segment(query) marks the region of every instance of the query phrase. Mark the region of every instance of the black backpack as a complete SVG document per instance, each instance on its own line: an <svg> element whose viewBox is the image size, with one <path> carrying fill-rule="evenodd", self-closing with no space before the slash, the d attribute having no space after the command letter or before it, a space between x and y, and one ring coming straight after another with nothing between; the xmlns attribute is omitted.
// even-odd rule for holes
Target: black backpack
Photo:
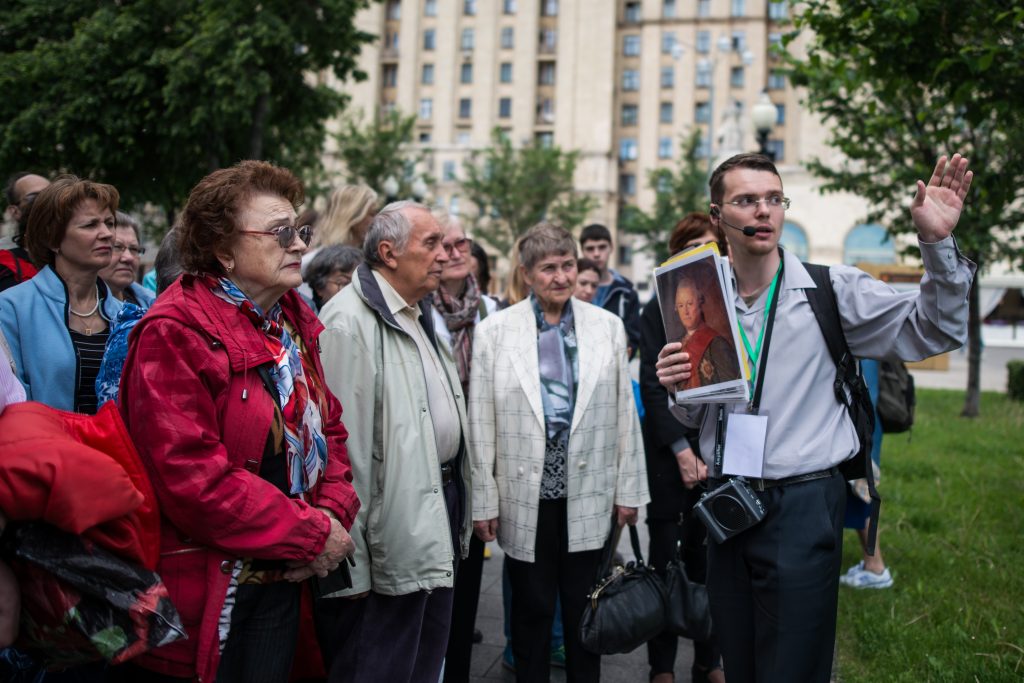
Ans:
<svg viewBox="0 0 1024 683"><path fill-rule="evenodd" d="M804 290L836 366L836 376L833 387L837 401L846 407L855 427L861 445L857 454L840 465L839 470L847 480L866 478L871 501L867 548L872 555L875 545L881 500L875 485L871 456L875 418L875 412L868 389L861 374L858 361L851 353L842 330L835 293L830 279L828 266L804 263L805 269L818 287Z"/></svg>
<svg viewBox="0 0 1024 683"><path fill-rule="evenodd" d="M884 433L901 433L910 429L913 424L916 401L914 380L902 361L881 361L879 371L879 395L876 407L878 415Z"/></svg>

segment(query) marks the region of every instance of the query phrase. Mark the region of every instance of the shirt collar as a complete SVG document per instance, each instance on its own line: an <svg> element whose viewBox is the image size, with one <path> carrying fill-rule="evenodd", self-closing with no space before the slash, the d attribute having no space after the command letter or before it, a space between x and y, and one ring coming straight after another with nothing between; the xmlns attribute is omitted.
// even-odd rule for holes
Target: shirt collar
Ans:
<svg viewBox="0 0 1024 683"><path fill-rule="evenodd" d="M372 272L380 288L384 301L392 315L403 313L410 316L414 319L418 319L420 313L416 306L408 304L382 274L375 269Z"/></svg>

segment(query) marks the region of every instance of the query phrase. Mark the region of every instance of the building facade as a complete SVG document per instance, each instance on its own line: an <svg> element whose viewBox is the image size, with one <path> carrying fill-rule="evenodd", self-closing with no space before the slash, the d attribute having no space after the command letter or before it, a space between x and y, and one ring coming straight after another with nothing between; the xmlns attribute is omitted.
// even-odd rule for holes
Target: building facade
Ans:
<svg viewBox="0 0 1024 683"><path fill-rule="evenodd" d="M856 196L821 195L801 162L814 156L827 160L837 154L825 145L827 129L800 107L800 93L789 85L773 52L790 26L790 3L771 0L385 0L360 12L358 27L380 37L361 52L359 68L369 77L363 82L334 84L352 94L352 106L369 114L393 109L417 115L416 141L428 153L429 173L436 180L430 199L456 213L474 214L459 190L463 166L472 151L487 148L493 128L500 128L515 144L533 141L579 152L575 188L594 197L598 204L589 219L615 228L620 207L629 202L646 209L654 203L655 191L646 181L650 169L675 166L681 137L697 127L703 132L702 154L712 163L733 153L758 149L749 113L764 91L777 110L768 145L775 153L787 193L792 199L782 242L805 258L825 263L894 260L892 244L879 237L879 228L859 225L868 206ZM654 264L646 253L633 253L628 235L618 236L617 267L646 290ZM800 39L787 49L801 50Z"/></svg>

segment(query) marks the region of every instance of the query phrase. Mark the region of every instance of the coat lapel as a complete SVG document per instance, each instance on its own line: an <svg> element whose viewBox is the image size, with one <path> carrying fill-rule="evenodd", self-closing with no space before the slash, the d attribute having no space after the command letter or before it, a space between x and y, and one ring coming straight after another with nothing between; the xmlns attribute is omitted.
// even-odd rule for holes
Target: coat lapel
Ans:
<svg viewBox="0 0 1024 683"><path fill-rule="evenodd" d="M602 365L608 362L608 340L603 338L600 324L596 316L591 315L592 311L587 310L589 306L573 298L572 302L577 341L579 373L571 432L575 432L589 403L593 396L601 371Z"/></svg>
<svg viewBox="0 0 1024 683"><path fill-rule="evenodd" d="M543 431L545 422L542 403L539 370L536 325L532 307L528 301L513 317L511 308L506 331L508 338L513 340L512 366L526 396L530 406Z"/></svg>

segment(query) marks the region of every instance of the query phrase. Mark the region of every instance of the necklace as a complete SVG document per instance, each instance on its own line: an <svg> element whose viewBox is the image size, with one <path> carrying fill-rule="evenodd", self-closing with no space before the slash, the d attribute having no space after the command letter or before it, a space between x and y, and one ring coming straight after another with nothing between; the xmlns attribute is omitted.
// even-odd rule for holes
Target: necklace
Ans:
<svg viewBox="0 0 1024 683"><path fill-rule="evenodd" d="M98 285L95 285L95 302L93 308L89 311L84 313L76 311L70 306L70 300L68 305L68 309L71 314L81 318L88 318L94 315L98 311L99 303ZM93 332L90 326L86 325L84 333L88 336L91 336Z"/></svg>

